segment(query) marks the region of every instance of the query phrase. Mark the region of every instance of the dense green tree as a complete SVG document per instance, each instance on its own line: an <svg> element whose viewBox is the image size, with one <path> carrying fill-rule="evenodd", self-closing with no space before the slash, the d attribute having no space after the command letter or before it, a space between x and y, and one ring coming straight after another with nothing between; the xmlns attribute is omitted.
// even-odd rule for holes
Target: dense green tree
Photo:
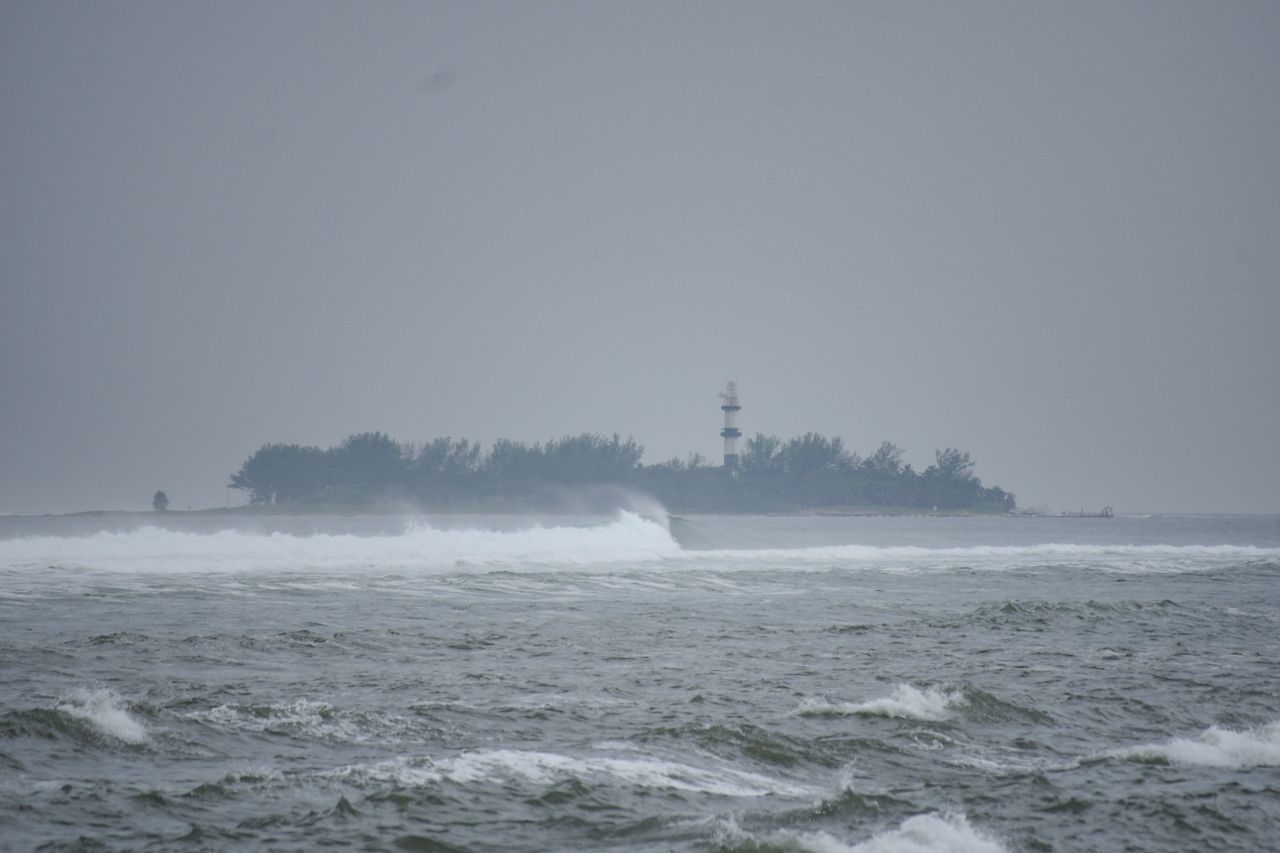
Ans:
<svg viewBox="0 0 1280 853"><path fill-rule="evenodd" d="M315 447L306 447L295 444L269 444L263 446L245 461L238 472L232 475L229 485L233 488L247 491L252 504L266 504L295 501L321 494L329 480L328 454Z"/></svg>
<svg viewBox="0 0 1280 853"><path fill-rule="evenodd" d="M935 451L936 464L925 471L928 476L930 469L943 479L956 481L970 479L974 466L969 453L950 448Z"/></svg>
<svg viewBox="0 0 1280 853"><path fill-rule="evenodd" d="M927 505L948 509L968 508L980 503L983 498L983 488L980 480L972 475L973 463L969 453L950 448L935 451L935 464L928 467L922 476L924 497Z"/></svg>
<svg viewBox="0 0 1280 853"><path fill-rule="evenodd" d="M168 497L164 491L157 491L153 497L153 509L157 512L167 512L170 502Z"/></svg>
<svg viewBox="0 0 1280 853"><path fill-rule="evenodd" d="M856 465L856 458L845 451L841 437L829 439L819 433L809 432L803 436L791 439L782 447L781 454L782 465L785 472L793 477L810 478L820 474L828 474L843 471Z"/></svg>
<svg viewBox="0 0 1280 853"><path fill-rule="evenodd" d="M901 448L889 441L884 441L875 452L863 460L862 467L867 471L877 475L893 477L899 476L903 471L903 458L904 452Z"/></svg>
<svg viewBox="0 0 1280 853"><path fill-rule="evenodd" d="M1015 496L999 487L992 487L984 491L981 502L973 508L982 510L1012 512L1016 507L1016 501Z"/></svg>
<svg viewBox="0 0 1280 853"><path fill-rule="evenodd" d="M508 494L525 490L532 484L540 482L542 478L543 451L540 444L529 445L523 442L500 439L492 447L483 469L486 481L491 488L500 493Z"/></svg>
<svg viewBox="0 0 1280 853"><path fill-rule="evenodd" d="M743 452L740 457L740 464L745 474L779 474L783 469L782 441L776 436L757 433L754 437L747 439Z"/></svg>
<svg viewBox="0 0 1280 853"><path fill-rule="evenodd" d="M367 432L350 436L337 447L329 451L330 459L330 482L334 487L373 494L381 494L404 484L406 468L402 448L386 434L379 432Z"/></svg>
<svg viewBox="0 0 1280 853"><path fill-rule="evenodd" d="M558 440L549 441L544 448L544 474L550 479L561 482L576 483L625 482L630 478L643 454L643 448L630 437L623 441L616 432L609 438L596 434L585 433L575 436L566 436Z"/></svg>
<svg viewBox="0 0 1280 853"><path fill-rule="evenodd" d="M416 496L429 502L446 503L468 499L476 489L476 483L485 460L481 445L465 439L455 441L450 437L436 438L417 449L407 448L404 457L408 460L407 474L411 489Z"/></svg>
<svg viewBox="0 0 1280 853"><path fill-rule="evenodd" d="M532 445L506 440L496 442L484 466L487 479L498 490L506 493L529 485L607 483L625 484L633 478L644 449L629 437L624 440L617 434L607 437L598 434L584 433Z"/></svg>

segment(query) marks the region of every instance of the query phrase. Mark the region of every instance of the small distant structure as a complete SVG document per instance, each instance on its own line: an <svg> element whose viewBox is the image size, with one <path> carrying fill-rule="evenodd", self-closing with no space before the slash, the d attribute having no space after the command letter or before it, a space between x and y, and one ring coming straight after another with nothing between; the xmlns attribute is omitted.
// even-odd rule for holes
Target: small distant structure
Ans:
<svg viewBox="0 0 1280 853"><path fill-rule="evenodd" d="M736 421L737 414L741 408L739 404L737 390L735 381L728 381L725 391L719 393L722 403L721 408L724 413L724 425L720 433L724 440L724 468L729 471L737 471L739 460L737 442L741 435L741 431L737 428Z"/></svg>
<svg viewBox="0 0 1280 853"><path fill-rule="evenodd" d="M1114 509L1110 506L1106 506L1099 512L1086 512L1082 509L1078 512L1063 512L1060 517L1081 518L1114 518Z"/></svg>

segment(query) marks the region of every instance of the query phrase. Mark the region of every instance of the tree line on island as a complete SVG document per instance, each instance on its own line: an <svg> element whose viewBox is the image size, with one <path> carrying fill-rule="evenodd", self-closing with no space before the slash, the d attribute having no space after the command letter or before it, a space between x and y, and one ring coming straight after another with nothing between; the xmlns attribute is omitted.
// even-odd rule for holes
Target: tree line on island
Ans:
<svg viewBox="0 0 1280 853"><path fill-rule="evenodd" d="M563 506L566 494L604 485L634 489L654 496L670 510L681 512L769 512L846 507L865 507L1003 512L1015 509L1015 496L998 487L987 487L975 476L969 453L950 448L936 451L934 463L919 472L903 460L904 450L887 441L865 458L844 448L843 440L812 433L785 441L775 436L759 434L747 440L736 469L710 465L700 453L655 464L641 464L644 448L633 439L587 433L531 444L502 438L486 452L479 443L446 437L423 443L401 444L380 431L355 434L331 449L280 443L263 445L231 477L229 487L245 491L251 504L326 507L354 507L403 502L431 510L480 510L551 509Z"/></svg>

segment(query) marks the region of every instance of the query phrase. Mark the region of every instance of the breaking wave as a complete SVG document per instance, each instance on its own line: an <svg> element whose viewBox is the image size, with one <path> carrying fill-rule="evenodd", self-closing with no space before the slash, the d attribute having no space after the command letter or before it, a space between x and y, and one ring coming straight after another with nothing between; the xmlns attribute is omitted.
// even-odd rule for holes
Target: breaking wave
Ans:
<svg viewBox="0 0 1280 853"><path fill-rule="evenodd" d="M1005 848L997 841L974 829L963 814L929 813L908 818L897 827L878 834L867 840L856 844L844 841L824 831L804 832L781 830L759 835L744 831L731 819L720 832L723 847L730 850L743 851L784 850L800 853L1004 853Z"/></svg>
<svg viewBox="0 0 1280 853"><path fill-rule="evenodd" d="M64 701L56 705L56 710L86 723L100 734L134 745L140 745L149 741L147 727L131 715L125 702L109 689L77 689L70 692Z"/></svg>
<svg viewBox="0 0 1280 853"><path fill-rule="evenodd" d="M696 552L702 561L726 559L774 564L785 562L798 566L850 566L896 571L966 568L994 571L1024 568L1081 566L1120 573L1170 573L1205 570L1243 562L1280 563L1280 548L1231 545L1200 546L1152 545L1094 545L1050 543L1034 545L998 546L992 545L940 548L913 546L887 546L840 545L792 549L726 550Z"/></svg>
<svg viewBox="0 0 1280 853"><path fill-rule="evenodd" d="M386 713L342 710L322 701L299 700L291 703L273 704L224 704L205 710L185 713L185 718L223 729L284 736L307 740L320 739L351 743L365 743L383 737L397 738L417 732L410 721Z"/></svg>
<svg viewBox="0 0 1280 853"><path fill-rule="evenodd" d="M1259 728L1240 731L1212 726L1193 739L1177 738L1162 744L1148 744L1108 751L1104 756L1148 763L1192 765L1234 769L1261 766L1271 767L1280 766L1280 721L1275 721Z"/></svg>
<svg viewBox="0 0 1280 853"><path fill-rule="evenodd" d="M1280 564L1280 548L1231 545L1204 546L1042 544L1038 545L942 547L841 545L797 548L687 549L673 537L665 518L622 511L606 523L582 526L536 526L518 530L442 529L418 522L396 535L258 533L234 530L200 533L146 527L126 532L100 532L78 537L33 536L0 541L0 572L60 568L122 573L339 572L377 572L381 573L608 568L612 566L687 567L718 570L784 567L796 571L837 569L913 572L959 569L995 571L1025 568L1074 566L1125 573L1162 573L1209 570L1238 563Z"/></svg>
<svg viewBox="0 0 1280 853"><path fill-rule="evenodd" d="M499 783L520 780L536 785L552 785L568 780L587 780L618 783L639 788L662 789L730 797L761 797L770 795L803 796L813 793L810 789L758 774L726 767L705 768L647 756L621 757L602 756L574 757L546 752L506 749L466 751L454 757L437 760L403 757L367 766L353 766L337 771L336 775L354 779L417 787L446 781L466 785L490 782Z"/></svg>
<svg viewBox="0 0 1280 853"><path fill-rule="evenodd" d="M396 536L265 534L226 530L213 533L191 533L148 527L128 532L101 532L83 537L35 537L0 541L0 566L7 568L44 568L50 566L133 573L208 573L246 571L375 570L380 572L522 566L597 566L620 562L650 562L677 554L680 549L663 524L623 511L611 523L581 527L534 527L514 531L439 529L417 523Z"/></svg>
<svg viewBox="0 0 1280 853"><path fill-rule="evenodd" d="M921 690L907 684L899 684L890 695L861 703L834 703L811 700L804 703L798 712L802 716L835 716L854 715L912 719L924 721L941 721L947 719L951 710L968 702L962 691L944 688L928 688Z"/></svg>

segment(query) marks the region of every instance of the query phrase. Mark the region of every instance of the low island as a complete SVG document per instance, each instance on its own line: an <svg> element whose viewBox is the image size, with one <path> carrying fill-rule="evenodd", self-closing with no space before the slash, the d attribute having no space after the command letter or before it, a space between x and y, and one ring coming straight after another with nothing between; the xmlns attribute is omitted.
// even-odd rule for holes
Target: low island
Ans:
<svg viewBox="0 0 1280 853"><path fill-rule="evenodd" d="M934 463L921 472L903 461L904 450L887 441L865 458L846 449L841 439L810 433L788 440L761 434L747 440L734 466L712 466L698 453L656 464L642 464L643 447L633 439L587 433L532 444L503 439L486 450L477 442L447 437L405 445L380 432L354 434L330 449L279 443L262 445L231 477L229 487L245 491L251 505L301 510L350 509L396 506L436 511L477 511L556 510L570 503L599 503L615 499L619 489L651 494L672 512L721 512L744 513L874 511L1011 512L1016 506L1014 495L998 487L987 487L975 476L970 454L951 448L936 451Z"/></svg>

